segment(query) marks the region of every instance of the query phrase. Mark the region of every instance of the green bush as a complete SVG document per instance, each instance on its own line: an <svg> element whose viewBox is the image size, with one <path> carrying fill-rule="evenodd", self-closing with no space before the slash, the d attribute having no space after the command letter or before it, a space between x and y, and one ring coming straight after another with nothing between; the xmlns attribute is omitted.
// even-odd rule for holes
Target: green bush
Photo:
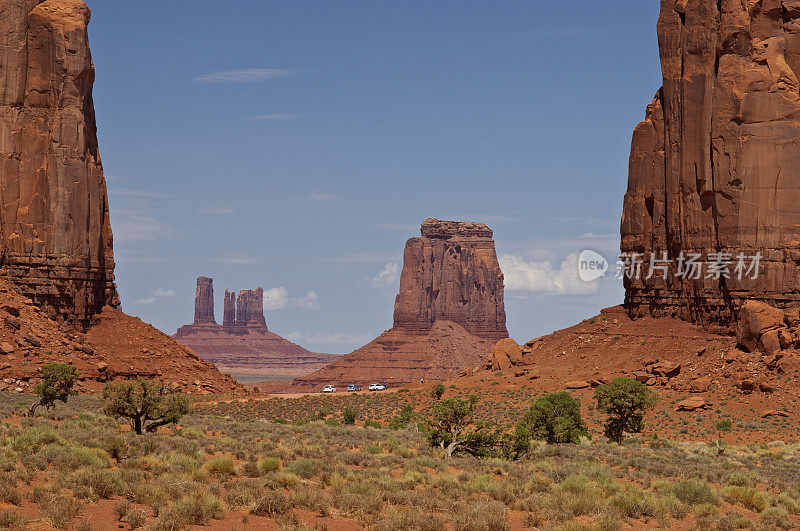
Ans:
<svg viewBox="0 0 800 531"><path fill-rule="evenodd" d="M656 394L639 381L627 378L617 378L607 385L601 385L596 388L595 393L599 411L608 417L605 423L605 435L613 441L621 443L624 433L640 433L644 426L644 416L647 410L653 407L658 399Z"/></svg>
<svg viewBox="0 0 800 531"><path fill-rule="evenodd" d="M358 412L355 408L348 404L344 409L342 413L343 419L345 425L354 425L356 420L358 416Z"/></svg>
<svg viewBox="0 0 800 531"><path fill-rule="evenodd" d="M280 469L281 465L280 459L273 457L262 457L258 462L258 470L263 474L264 474L276 471Z"/></svg>
<svg viewBox="0 0 800 531"><path fill-rule="evenodd" d="M516 435L521 438L525 436L524 429L527 428L531 437L540 440L545 440L548 444L561 443L579 443L581 437L588 437L588 431L585 423L582 418L580 408L580 402L566 392L561 392L546 395L539 398L533 403L518 427Z"/></svg>
<svg viewBox="0 0 800 531"><path fill-rule="evenodd" d="M104 410L109 416L127 419L135 433L141 435L143 431L154 432L160 427L169 424L175 424L185 415L191 412L191 407L188 399L182 395L169 393L163 382L140 378L136 380L109 383L104 386L103 395L105 402Z"/></svg>
<svg viewBox="0 0 800 531"><path fill-rule="evenodd" d="M55 402L60 401L66 403L69 396L75 394L73 388L76 381L80 374L76 367L66 364L57 363L53 362L45 365L41 367L42 381L35 387L34 393L41 398L32 405L29 411L29 416L34 416L36 409L40 406L44 406L48 409L55 407Z"/></svg>
<svg viewBox="0 0 800 531"><path fill-rule="evenodd" d="M442 383L437 383L431 390L430 396L440 401L445 392L446 388Z"/></svg>

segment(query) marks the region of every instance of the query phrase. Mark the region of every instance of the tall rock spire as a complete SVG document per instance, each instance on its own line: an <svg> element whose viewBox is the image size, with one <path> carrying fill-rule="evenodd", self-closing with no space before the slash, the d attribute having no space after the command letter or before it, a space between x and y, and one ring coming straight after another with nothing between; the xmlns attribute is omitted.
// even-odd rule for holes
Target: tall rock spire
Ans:
<svg viewBox="0 0 800 531"><path fill-rule="evenodd" d="M216 324L214 313L214 304L213 279L206 277L198 277L195 300L195 305L194 324Z"/></svg>
<svg viewBox="0 0 800 531"><path fill-rule="evenodd" d="M231 292L226 289L225 291L224 298L223 326L228 327L234 326L236 322L236 292Z"/></svg>
<svg viewBox="0 0 800 531"><path fill-rule="evenodd" d="M119 305L114 279L114 264L106 187L98 147L92 92L95 72L89 47L87 27L92 13L83 1L75 0L0 0L0 169L0 244L3 258L0 274L14 283L21 292L68 321L88 325L104 305Z"/></svg>
<svg viewBox="0 0 800 531"><path fill-rule="evenodd" d="M240 327L266 327L266 323L263 308L263 288L260 287L252 290L241 290L238 295L237 308L236 325Z"/></svg>

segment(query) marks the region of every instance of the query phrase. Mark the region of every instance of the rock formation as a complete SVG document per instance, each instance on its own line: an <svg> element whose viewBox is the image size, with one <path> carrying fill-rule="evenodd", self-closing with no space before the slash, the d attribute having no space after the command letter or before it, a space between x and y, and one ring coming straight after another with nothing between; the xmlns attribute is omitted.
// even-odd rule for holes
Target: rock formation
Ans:
<svg viewBox="0 0 800 531"><path fill-rule="evenodd" d="M237 300L236 327L263 327L266 332L267 328L263 308L263 288L260 287L254 290L241 290Z"/></svg>
<svg viewBox="0 0 800 531"><path fill-rule="evenodd" d="M67 321L88 326L105 305L117 306L119 302L114 283L114 264L106 187L98 147L92 92L95 73L86 32L91 10L80 0L0 0L0 171L0 244L2 248L2 276L13 282L21 293Z"/></svg>
<svg viewBox="0 0 800 531"><path fill-rule="evenodd" d="M236 321L236 292L229 292L226 288L225 292L224 299L223 326L227 328L235 325ZM213 300L212 305L213 307Z"/></svg>
<svg viewBox="0 0 800 531"><path fill-rule="evenodd" d="M216 324L214 313L213 279L206 277L198 277L195 300L194 325L209 324Z"/></svg>
<svg viewBox="0 0 800 531"><path fill-rule="evenodd" d="M800 70L800 3L796 0L760 0L744 2L729 0L662 0L658 28L663 84L633 136L628 187L621 227L623 253L640 253L646 268L652 256L677 260L681 253L701 253L705 263L731 258L730 278L703 273L699 278L675 278L678 266L674 261L665 280L660 272L649 279L626 279L626 307L630 314L674 315L687 319L732 328L743 299L756 299L784 307L800 302L800 86L797 75ZM761 255L759 276L734 274L740 253L746 257Z"/></svg>
<svg viewBox="0 0 800 531"><path fill-rule="evenodd" d="M399 292L396 298L394 316L394 328L413 333L427 333L437 320L448 320L463 326L469 333L485 339L497 340L508 337L503 298L503 277L497 258L491 229L484 224L427 219L421 225L421 237L409 239L406 245Z"/></svg>
<svg viewBox="0 0 800 531"><path fill-rule="evenodd" d="M496 342L507 337L503 296L503 277L496 255L492 231L486 224L428 219L422 223L421 237L409 239L405 247L403 268L394 313L394 326L370 343L311 375L294 380L294 388L298 390L315 390L326 384L346 385L350 383L363 385L378 382L400 385L425 379L439 379L454 376L465 370L483 365Z"/></svg>
<svg viewBox="0 0 800 531"><path fill-rule="evenodd" d="M180 327L174 337L180 343L194 350L206 361L214 364L221 369L252 381L276 378L290 378L308 374L323 367L339 356L311 352L292 342L268 330L263 309L263 288L240 291L237 298L236 293L225 290L223 324L219 326L214 320L213 279L201 276L197 280L197 295L195 301L195 320L193 324ZM206 315L205 319L198 320L198 315Z"/></svg>

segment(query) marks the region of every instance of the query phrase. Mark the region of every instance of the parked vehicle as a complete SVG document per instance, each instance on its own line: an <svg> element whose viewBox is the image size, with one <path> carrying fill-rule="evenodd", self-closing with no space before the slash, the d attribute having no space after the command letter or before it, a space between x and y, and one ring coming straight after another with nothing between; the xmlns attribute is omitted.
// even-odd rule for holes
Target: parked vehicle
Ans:
<svg viewBox="0 0 800 531"><path fill-rule="evenodd" d="M347 387L347 391L350 392L356 392L361 391L361 387L359 385L353 384L349 384Z"/></svg>
<svg viewBox="0 0 800 531"><path fill-rule="evenodd" d="M381 391L386 389L386 386L383 384L375 383L370 385L368 389L371 391Z"/></svg>
<svg viewBox="0 0 800 531"><path fill-rule="evenodd" d="M335 386L331 385L326 385L323 389L323 393L334 393L338 390L337 389Z"/></svg>

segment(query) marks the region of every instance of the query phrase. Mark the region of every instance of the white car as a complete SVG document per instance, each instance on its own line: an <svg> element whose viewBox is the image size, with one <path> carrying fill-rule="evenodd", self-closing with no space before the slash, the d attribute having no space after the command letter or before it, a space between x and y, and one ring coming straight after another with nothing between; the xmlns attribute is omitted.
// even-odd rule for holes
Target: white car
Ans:
<svg viewBox="0 0 800 531"><path fill-rule="evenodd" d="M386 386L382 384L375 383L370 385L369 385L368 389L371 391L381 391L386 389Z"/></svg>
<svg viewBox="0 0 800 531"><path fill-rule="evenodd" d="M334 393L338 390L337 389L335 386L331 385L325 385L323 389L323 393Z"/></svg>

